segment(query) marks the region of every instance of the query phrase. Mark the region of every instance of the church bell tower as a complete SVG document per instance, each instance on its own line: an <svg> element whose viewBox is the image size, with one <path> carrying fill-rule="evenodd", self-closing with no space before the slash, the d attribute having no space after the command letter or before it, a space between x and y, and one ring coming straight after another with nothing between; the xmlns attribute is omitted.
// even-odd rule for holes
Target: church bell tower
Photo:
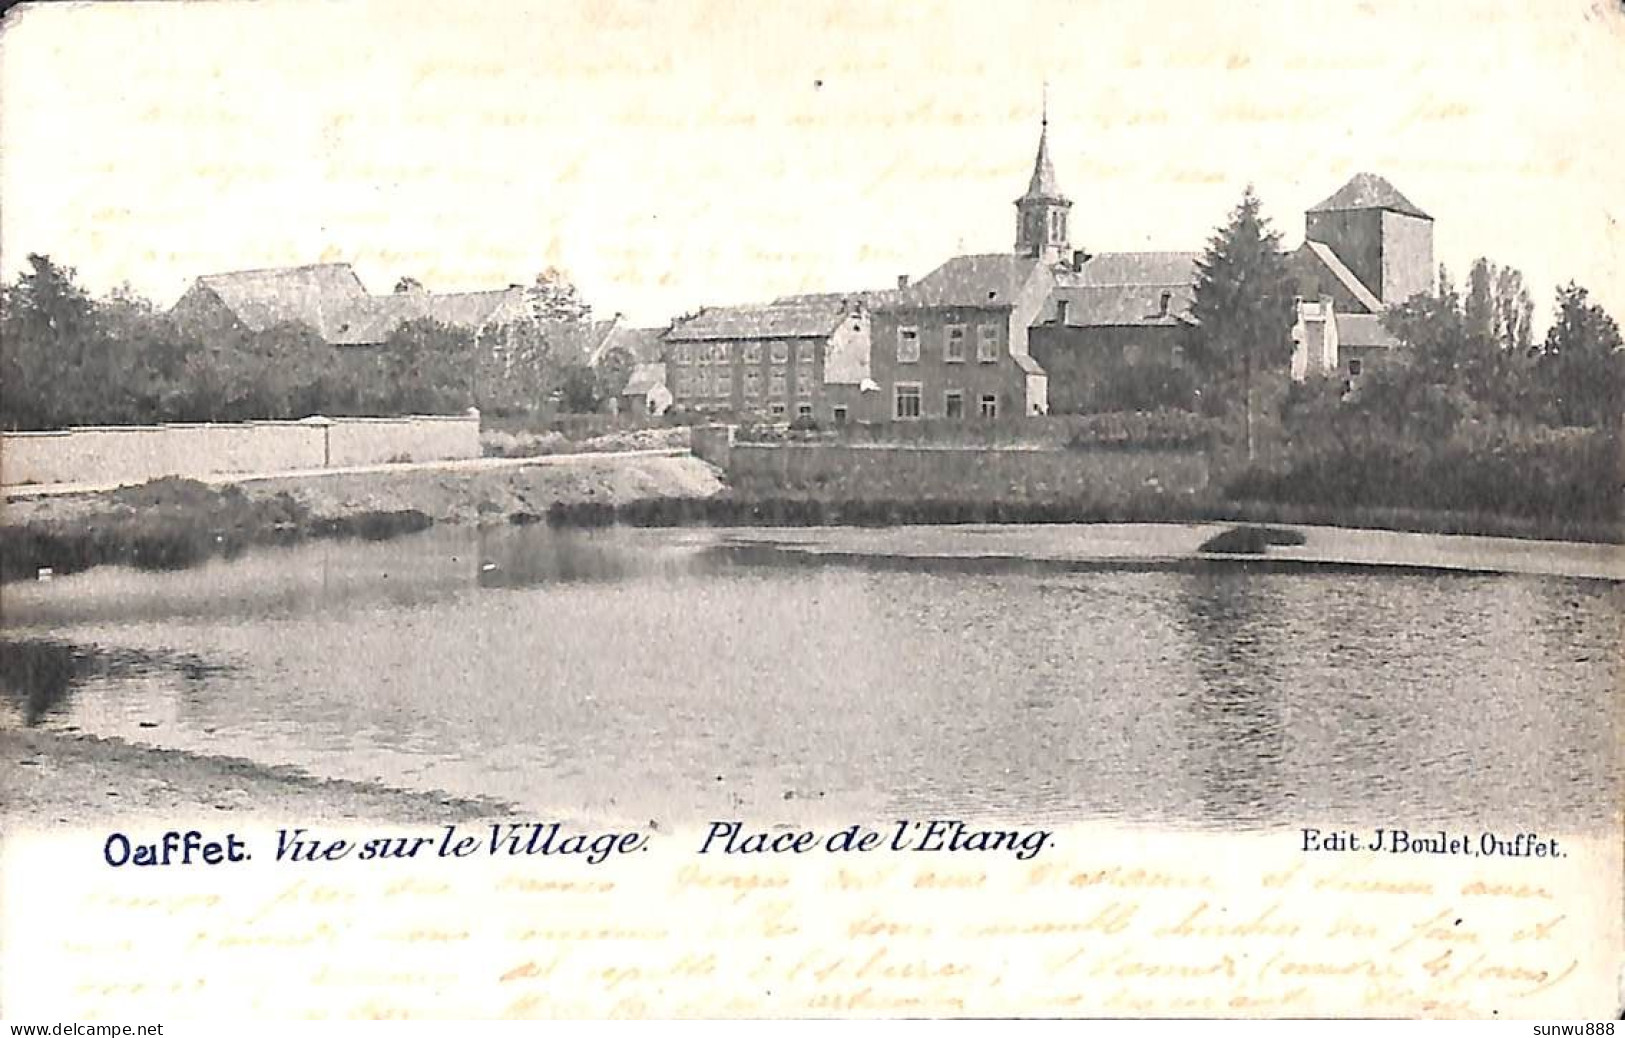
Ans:
<svg viewBox="0 0 1625 1038"><path fill-rule="evenodd" d="M1026 193L1014 203L1018 211L1016 251L1019 255L1035 257L1052 264L1064 261L1070 252L1068 222L1069 211L1072 204L1060 191L1053 168L1047 142L1047 96L1041 123L1041 132L1034 167Z"/></svg>

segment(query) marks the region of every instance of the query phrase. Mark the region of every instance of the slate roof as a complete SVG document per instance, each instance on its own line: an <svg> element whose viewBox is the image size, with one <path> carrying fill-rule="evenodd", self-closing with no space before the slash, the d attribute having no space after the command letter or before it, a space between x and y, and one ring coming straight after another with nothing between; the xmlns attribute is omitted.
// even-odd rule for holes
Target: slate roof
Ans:
<svg viewBox="0 0 1625 1038"><path fill-rule="evenodd" d="M202 275L196 284L214 293L243 326L255 332L286 322L301 322L312 328L331 345L371 345L383 342L401 322L428 317L449 325L478 329L506 303L523 299L522 288L466 293L405 292L379 296L370 295L347 262Z"/></svg>
<svg viewBox="0 0 1625 1038"><path fill-rule="evenodd" d="M954 257L912 285L895 293L895 298L875 309L953 306L995 308L1013 306L1022 290L1039 271L1047 269L1037 258L1008 254L983 254Z"/></svg>
<svg viewBox="0 0 1625 1038"><path fill-rule="evenodd" d="M1382 313L1384 306L1375 294L1348 268L1328 245L1320 242L1306 241L1303 246L1325 266L1327 270L1343 284L1366 309L1373 313Z"/></svg>
<svg viewBox="0 0 1625 1038"><path fill-rule="evenodd" d="M1194 285L1184 284L1171 286L1151 285L1132 285L1061 287L1052 292L1039 319L1039 323L1052 323L1059 317L1060 301L1066 301L1066 327L1154 326L1170 327L1193 323L1188 313L1194 298ZM1170 297L1166 313L1162 308L1161 297L1165 291Z"/></svg>
<svg viewBox="0 0 1625 1038"><path fill-rule="evenodd" d="M1411 202L1385 179L1377 175L1363 172L1358 173L1330 197L1308 210L1310 213L1354 210L1383 209L1428 220L1433 218Z"/></svg>
<svg viewBox="0 0 1625 1038"><path fill-rule="evenodd" d="M1398 347L1402 344L1383 326L1381 314L1351 314L1337 313L1335 317L1339 347L1374 347L1393 348Z"/></svg>
<svg viewBox="0 0 1625 1038"><path fill-rule="evenodd" d="M773 301L773 305L803 305L818 304L840 307L858 303L871 308L881 305L893 300L898 293L894 290L861 290L850 292L829 292L792 294L779 297Z"/></svg>
<svg viewBox="0 0 1625 1038"><path fill-rule="evenodd" d="M401 324L411 320L431 318L447 325L477 329L486 324L505 303L523 301L522 288L468 293L403 292L384 296L369 296L357 303L350 313L326 339L334 345L371 345L381 343Z"/></svg>
<svg viewBox="0 0 1625 1038"><path fill-rule="evenodd" d="M1064 200L1053 167L1047 143L1047 120L1042 127L1033 170L1028 187L1023 199Z"/></svg>
<svg viewBox="0 0 1625 1038"><path fill-rule="evenodd" d="M799 303L730 307L712 307L703 309L695 316L676 322L666 336L668 342L750 339L820 338L828 337L846 316L845 309L824 304Z"/></svg>
<svg viewBox="0 0 1625 1038"><path fill-rule="evenodd" d="M640 363L635 366L621 395L646 396L649 391L666 383L666 365L662 363Z"/></svg>
<svg viewBox="0 0 1625 1038"><path fill-rule="evenodd" d="M287 322L303 322L330 342L341 326L350 322L369 297L350 264L333 263L295 267L251 270L200 276L196 283L213 292L243 325L254 332Z"/></svg>
<svg viewBox="0 0 1625 1038"><path fill-rule="evenodd" d="M1194 252L1148 251L1144 252L1110 252L1091 256L1078 271L1066 270L1058 275L1059 283L1069 287L1110 286L1193 286L1197 279L1197 263L1202 254Z"/></svg>

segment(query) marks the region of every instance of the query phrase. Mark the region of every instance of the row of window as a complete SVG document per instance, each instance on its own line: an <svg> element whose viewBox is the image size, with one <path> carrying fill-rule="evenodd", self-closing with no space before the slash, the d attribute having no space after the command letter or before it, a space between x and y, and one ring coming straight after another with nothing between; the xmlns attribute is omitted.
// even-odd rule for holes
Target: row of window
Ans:
<svg viewBox="0 0 1625 1038"><path fill-rule="evenodd" d="M942 347L943 361L951 363L961 363L966 361L969 335L967 326L963 324L945 325ZM993 363L999 360L999 327L995 324L977 325L976 360L982 363ZM914 326L900 326L898 330L897 347L897 359L899 363L917 363L921 356L921 336L918 328Z"/></svg>
<svg viewBox="0 0 1625 1038"><path fill-rule="evenodd" d="M730 343L680 343L672 346L671 361L676 364L727 365L732 363L733 351ZM816 361L817 343L796 344L779 341L768 343L771 362L777 364L794 363L811 364ZM762 361L764 344L760 342L747 342L740 349L742 364L757 364Z"/></svg>
<svg viewBox="0 0 1625 1038"><path fill-rule="evenodd" d="M922 388L919 382L900 382L894 384L894 418L898 420L918 419L922 417ZM944 416L950 419L963 419L966 415L966 393L959 389L949 389L944 394ZM996 394L985 393L980 395L978 402L980 417L987 419L998 418L998 399Z"/></svg>
<svg viewBox="0 0 1625 1038"><path fill-rule="evenodd" d="M708 374L700 371L679 373L676 384L676 396L689 398L709 395L732 397L735 381L732 371L718 370ZM815 378L811 367L799 367L794 394L798 397L812 397ZM763 394L764 382L761 371L751 370L743 373L742 385L746 396L759 396ZM781 397L787 396L787 380L785 371L775 371L766 382L768 396Z"/></svg>

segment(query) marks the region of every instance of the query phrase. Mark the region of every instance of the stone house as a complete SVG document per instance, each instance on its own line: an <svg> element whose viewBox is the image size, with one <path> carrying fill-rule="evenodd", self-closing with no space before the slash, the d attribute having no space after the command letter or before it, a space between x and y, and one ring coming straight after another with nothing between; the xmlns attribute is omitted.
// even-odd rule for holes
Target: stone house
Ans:
<svg viewBox="0 0 1625 1038"><path fill-rule="evenodd" d="M883 420L994 418L1042 414L1048 412L1048 381L1044 369L1029 355L1028 333L1055 287L1052 269L1038 257L1004 254L959 256L949 260L914 284L902 284L893 299L875 308L871 332L870 376L880 389Z"/></svg>

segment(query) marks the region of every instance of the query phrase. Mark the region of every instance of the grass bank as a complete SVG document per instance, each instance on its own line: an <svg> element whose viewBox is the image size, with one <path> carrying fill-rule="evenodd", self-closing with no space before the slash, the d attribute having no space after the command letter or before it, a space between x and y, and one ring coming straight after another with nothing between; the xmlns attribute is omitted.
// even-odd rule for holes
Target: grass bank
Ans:
<svg viewBox="0 0 1625 1038"><path fill-rule="evenodd" d="M239 485L215 485L173 478L107 492L11 498L0 509L0 580L32 579L42 567L62 575L109 562L154 570L180 568L259 545L291 543L317 537L387 538L441 523L504 522L509 516L544 512L555 503L630 503L669 498L702 498L723 488L715 469L694 457L608 454L528 461L476 469L428 468L262 478Z"/></svg>
<svg viewBox="0 0 1625 1038"><path fill-rule="evenodd" d="M316 537L354 537L377 540L428 528L433 518L415 509L362 509L340 515L319 516L287 493L253 498L236 485L212 486L186 479L168 478L105 494L104 509L74 518L50 519L0 526L0 580L31 579L44 568L61 575L112 562L150 570L182 569L213 557L233 555L255 545L285 543Z"/></svg>

